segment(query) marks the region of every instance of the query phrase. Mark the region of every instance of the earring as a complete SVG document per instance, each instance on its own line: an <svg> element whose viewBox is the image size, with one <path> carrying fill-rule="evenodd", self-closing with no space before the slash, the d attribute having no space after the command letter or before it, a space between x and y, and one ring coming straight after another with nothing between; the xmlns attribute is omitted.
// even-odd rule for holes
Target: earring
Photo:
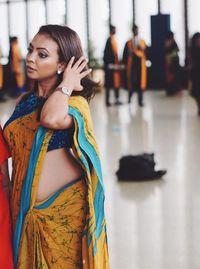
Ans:
<svg viewBox="0 0 200 269"><path fill-rule="evenodd" d="M57 70L57 74L60 75L62 72L62 70Z"/></svg>

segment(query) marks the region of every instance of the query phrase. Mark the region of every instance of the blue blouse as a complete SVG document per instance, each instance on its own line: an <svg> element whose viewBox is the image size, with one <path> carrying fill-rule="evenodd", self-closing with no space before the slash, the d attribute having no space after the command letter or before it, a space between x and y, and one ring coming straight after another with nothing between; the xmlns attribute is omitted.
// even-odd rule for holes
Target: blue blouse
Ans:
<svg viewBox="0 0 200 269"><path fill-rule="evenodd" d="M16 107L14 112L11 117L6 123L4 127L17 118L23 117L23 115L31 114L33 112L37 110L38 110L38 115L40 115L41 110L46 100L46 98L37 96L33 93L23 98L22 99ZM53 130L53 133L51 138L49 142L49 145L47 151L51 151L52 150L66 147L67 148L71 148L73 144L73 141L74 127L69 128L61 130Z"/></svg>

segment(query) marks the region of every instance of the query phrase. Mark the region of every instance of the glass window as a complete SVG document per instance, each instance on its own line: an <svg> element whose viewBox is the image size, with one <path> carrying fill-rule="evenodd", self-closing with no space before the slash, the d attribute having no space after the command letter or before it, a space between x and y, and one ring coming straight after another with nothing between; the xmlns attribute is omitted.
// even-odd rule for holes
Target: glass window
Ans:
<svg viewBox="0 0 200 269"><path fill-rule="evenodd" d="M131 36L131 29L133 17L133 14L132 9L133 11L132 4L132 0L129 0L123 1L123 4L119 1L112 0L111 4L112 10L112 23L115 27L116 25L116 37L118 45L119 53L121 57L122 55L125 43Z"/></svg>
<svg viewBox="0 0 200 269"><path fill-rule="evenodd" d="M47 18L47 22L51 24L64 24L65 22L65 1L63 0L49 0L51 1L47 1L47 11L48 16Z"/></svg>
<svg viewBox="0 0 200 269"><path fill-rule="evenodd" d="M67 5L67 7L69 11L67 12L68 18L68 26L77 32L81 40L84 52L87 56L87 40L86 21L86 8L85 1L81 0L68 0Z"/></svg>
<svg viewBox="0 0 200 269"><path fill-rule="evenodd" d="M172 0L162 1L162 13L169 14L170 14L171 20L171 29L174 33L175 35L175 39L177 43L180 50L179 54L180 58L180 61L182 65L184 64L185 56L185 49L184 30L184 10L183 1L181 0L175 0L177 1Z"/></svg>
<svg viewBox="0 0 200 269"><path fill-rule="evenodd" d="M90 0L89 5L90 26L90 32L91 46L93 47L94 53L94 57L100 59L98 58L102 58L104 47L109 34L108 21L109 16L108 1L106 0L100 0L102 1L96 0Z"/></svg>
<svg viewBox="0 0 200 269"><path fill-rule="evenodd" d="M200 32L200 27L199 12L198 12L200 9L200 1L192 0L190 0L188 4L188 9L189 25L189 29L190 37L196 32Z"/></svg>
<svg viewBox="0 0 200 269"><path fill-rule="evenodd" d="M8 8L6 4L0 4L0 23L1 27L0 28L0 45L3 56L8 56L9 52L9 43L8 22L8 18L7 14Z"/></svg>
<svg viewBox="0 0 200 269"><path fill-rule="evenodd" d="M153 0L147 0L149 1L143 0L137 0L139 1L135 1L136 17L136 24L138 25L139 29L139 33L140 35L150 47L151 44L151 15L153 15L157 14L157 1Z"/></svg>
<svg viewBox="0 0 200 269"><path fill-rule="evenodd" d="M35 0L33 1L28 1L28 18L29 36L29 42L38 31L40 26L44 25L45 23L45 9L44 2L42 1Z"/></svg>
<svg viewBox="0 0 200 269"><path fill-rule="evenodd" d="M26 20L25 7L25 3L23 2L12 2L14 3L10 3L10 24L11 36L16 36L18 37L19 45L20 46L22 55L25 56L26 54L27 49L26 30Z"/></svg>

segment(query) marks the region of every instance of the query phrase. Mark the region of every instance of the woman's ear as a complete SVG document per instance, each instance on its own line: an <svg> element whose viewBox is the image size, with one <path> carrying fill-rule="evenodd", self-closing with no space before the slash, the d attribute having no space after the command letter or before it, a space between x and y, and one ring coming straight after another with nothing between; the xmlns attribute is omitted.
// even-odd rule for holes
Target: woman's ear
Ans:
<svg viewBox="0 0 200 269"><path fill-rule="evenodd" d="M66 67L66 63L64 62L62 62L58 64L58 68L57 72L59 73L63 73Z"/></svg>

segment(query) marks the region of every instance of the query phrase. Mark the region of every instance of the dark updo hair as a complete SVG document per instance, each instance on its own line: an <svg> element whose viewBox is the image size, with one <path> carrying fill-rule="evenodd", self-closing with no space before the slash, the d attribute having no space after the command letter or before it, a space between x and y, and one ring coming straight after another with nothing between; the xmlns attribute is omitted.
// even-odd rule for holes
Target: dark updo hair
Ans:
<svg viewBox="0 0 200 269"><path fill-rule="evenodd" d="M74 62L76 62L82 55L83 57L83 51L80 39L77 33L68 27L63 25L52 25L51 24L47 25L41 26L37 34L43 35L47 35L49 37L57 43L59 50L58 48L59 61L62 62L66 62L67 65L70 60L74 55L75 59ZM90 75L85 76L81 81L81 85L83 86L83 90L81 91L74 91L73 90L72 95L80 95L84 97L89 101L94 95L94 88L99 85L98 84L92 80ZM63 76L64 75L60 74L57 83L57 85L55 85L55 88L59 85L62 80ZM83 71L87 70L89 66L86 66Z"/></svg>

